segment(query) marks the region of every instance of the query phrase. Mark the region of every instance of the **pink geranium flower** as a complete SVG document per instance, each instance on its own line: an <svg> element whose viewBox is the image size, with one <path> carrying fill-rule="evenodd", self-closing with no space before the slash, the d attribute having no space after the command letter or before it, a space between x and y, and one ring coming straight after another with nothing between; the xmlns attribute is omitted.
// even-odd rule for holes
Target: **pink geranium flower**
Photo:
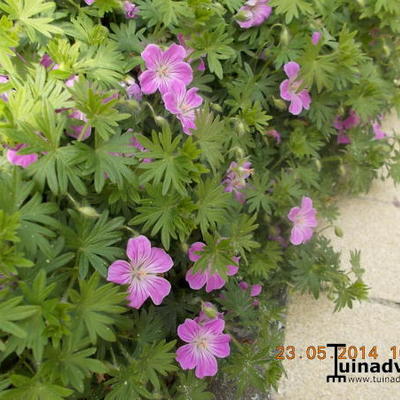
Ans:
<svg viewBox="0 0 400 400"><path fill-rule="evenodd" d="M128 96L128 98L133 98L137 101L141 101L143 96L142 97L142 92L140 87L133 78L128 78L126 82L127 84L126 88L126 92Z"/></svg>
<svg viewBox="0 0 400 400"><path fill-rule="evenodd" d="M276 141L277 144L280 144L281 142L281 135L277 130L273 129L266 132L266 135L273 137Z"/></svg>
<svg viewBox="0 0 400 400"><path fill-rule="evenodd" d="M128 1L125 1L124 4L123 9L124 7L125 16L127 19L131 19L136 17L138 15L139 9L135 4Z"/></svg>
<svg viewBox="0 0 400 400"><path fill-rule="evenodd" d="M191 135L191 129L196 129L195 118L195 110L201 105L203 101L202 97L197 94L198 88L192 88L186 91L186 87L183 82L177 81L173 88L172 88L163 95L163 99L166 109L176 116L180 120L184 133Z"/></svg>
<svg viewBox="0 0 400 400"><path fill-rule="evenodd" d="M192 69L189 64L183 61L186 56L186 52L183 46L172 44L166 51L162 51L159 46L150 43L141 54L146 66L147 70L140 74L139 81L143 94L152 94L158 90L163 94L169 90L173 90L177 82L182 82L186 85L192 81L193 77Z"/></svg>
<svg viewBox="0 0 400 400"><path fill-rule="evenodd" d="M374 131L374 137L376 140L380 140L385 138L387 135L382 129L381 125L377 122L376 121L372 123L373 133Z"/></svg>
<svg viewBox="0 0 400 400"><path fill-rule="evenodd" d="M79 79L79 76L77 75L73 75L69 77L65 82L66 86L72 88Z"/></svg>
<svg viewBox="0 0 400 400"><path fill-rule="evenodd" d="M35 153L27 154L21 155L23 154L19 154L19 151L28 146L25 144L20 144L16 146L16 147L8 149L6 153L7 160L12 164L20 166L24 168L26 168L38 160L38 155Z"/></svg>
<svg viewBox="0 0 400 400"><path fill-rule="evenodd" d="M241 28L248 28L261 25L270 15L272 11L272 7L268 6L269 0L248 0L239 10L237 22Z"/></svg>
<svg viewBox="0 0 400 400"><path fill-rule="evenodd" d="M9 82L9 80L8 76L0 74L0 84L4 84ZM5 92L0 94L0 98L7 102L8 100L8 92Z"/></svg>
<svg viewBox="0 0 400 400"><path fill-rule="evenodd" d="M212 266L210 265L205 271L201 271L193 272L193 268L189 269L186 274L186 280L191 288L191 289L198 290L205 286L206 286L206 292L208 293L214 290L221 289L226 283L224 279L217 273L212 271ZM200 259L201 255L199 255L205 246L205 244L201 242L194 242L190 247L188 251L189 258L193 263ZM238 266L234 265L226 265L226 272L228 276L234 276L238 271ZM238 264L240 259L239 257L233 257L232 259L234 263Z"/></svg>
<svg viewBox="0 0 400 400"><path fill-rule="evenodd" d="M295 245L305 243L310 240L313 234L313 228L317 227L316 211L313 207L313 201L308 197L302 197L301 207L295 207L291 209L288 215L289 220L293 222L293 227L291 233L290 242Z"/></svg>
<svg viewBox="0 0 400 400"><path fill-rule="evenodd" d="M179 363L182 369L186 370L195 368L195 374L197 378L203 378L207 376L213 376L218 372L218 367L216 357L221 358L229 357L230 351L230 336L223 333L225 325L224 319L214 319L206 322L202 325L191 319L186 319L184 323L178 326L177 332L180 339L189 344L179 347L176 353L176 359Z"/></svg>
<svg viewBox="0 0 400 400"><path fill-rule="evenodd" d="M254 171L251 167L251 162L243 160L239 162L231 162L229 169L228 169L226 177L223 182L225 186L225 192L233 192L237 201L241 203L245 203L245 195L241 192L245 188L247 184L246 179L252 175Z"/></svg>
<svg viewBox="0 0 400 400"><path fill-rule="evenodd" d="M312 37L312 41L313 45L317 46L320 41L322 36L322 33L317 31L315 32L313 32Z"/></svg>
<svg viewBox="0 0 400 400"><path fill-rule="evenodd" d="M47 53L43 55L40 61L40 64L46 68L50 68L54 70L58 69L59 67L59 65L54 62L50 56Z"/></svg>
<svg viewBox="0 0 400 400"><path fill-rule="evenodd" d="M360 118L354 110L350 110L348 117L344 119L339 116L335 118L333 126L338 130L337 143L340 144L351 144L351 139L346 133L346 131L354 128L360 124Z"/></svg>
<svg viewBox="0 0 400 400"><path fill-rule="evenodd" d="M170 283L158 275L166 272L172 268L173 264L173 260L163 249L152 247L150 242L146 237L141 235L128 241L126 253L130 261L118 260L109 265L107 280L122 285L128 285L128 298L130 306L137 309L141 307L149 296L155 305L160 305L165 297L170 293L171 287Z"/></svg>
<svg viewBox="0 0 400 400"><path fill-rule="evenodd" d="M96 0L84 0L87 5L92 5L95 1Z"/></svg>
<svg viewBox="0 0 400 400"><path fill-rule="evenodd" d="M310 108L311 98L309 92L305 89L299 91L300 86L302 85L302 81L297 79L298 75L300 71L300 67L298 63L294 62L290 62L284 65L284 70L289 79L283 81L280 86L280 94L283 99L287 101L290 101L289 112L294 115L298 115L302 112L303 108L307 110Z"/></svg>
<svg viewBox="0 0 400 400"><path fill-rule="evenodd" d="M255 284L250 287L250 296L252 297L256 297L260 295L262 291L262 285L260 284ZM238 285L242 290L246 291L249 289L249 285L247 282L243 281L240 281ZM259 304L259 302L256 298L252 303L253 306L258 306Z"/></svg>

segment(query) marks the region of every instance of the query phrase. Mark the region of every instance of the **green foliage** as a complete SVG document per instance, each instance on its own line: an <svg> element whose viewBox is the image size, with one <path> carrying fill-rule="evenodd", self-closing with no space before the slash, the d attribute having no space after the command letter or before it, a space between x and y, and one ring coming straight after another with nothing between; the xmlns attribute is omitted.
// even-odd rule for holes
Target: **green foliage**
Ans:
<svg viewBox="0 0 400 400"><path fill-rule="evenodd" d="M210 400L219 397L220 383L229 383L233 398L241 399L248 393L259 392L262 398L272 388L276 388L284 368L274 357L276 347L282 343L283 299L288 288L318 297L326 294L338 311L368 297L360 251L350 253L350 270L342 268L340 255L322 234L326 227L316 228L311 240L296 247L289 242L293 225L287 214L307 196L312 199L320 225L323 220L341 238L341 228L335 225L337 195L366 193L373 179L390 177L400 184L399 137L387 131L384 139L375 138L373 126L390 109L400 110L399 22L400 8L398 0L269 0L273 13L261 24L245 29L238 24L250 15L242 9L246 0L137 0L137 17L127 18L123 0L96 0L90 5L81 0L0 0L0 399L25 400L108 400L147 399ZM215 316L210 301L223 316L230 339L230 356L217 360L219 373L212 379L198 379L193 371L183 371L176 361L176 349L184 344L176 330L185 320ZM194 76L187 88L196 88L204 103L194 109L179 97L175 115L165 108L165 93L140 94L141 75L152 63L140 56L149 43L166 50L174 43L183 45ZM128 239L145 234L152 244L151 268L165 250L174 262L170 271L155 274L169 281L172 288L158 307L148 298L138 311L128 306L126 299L139 288L129 282L149 273L127 248ZM289 61L300 64L299 76L289 89L310 92L310 108L295 116L288 111L289 103L280 97L280 85L287 77L283 69ZM191 289L186 278L189 269L196 273L219 274L224 281L221 290ZM134 271L120 275L126 284L117 285L109 269L116 260L125 260ZM356 112L360 120L350 129L340 131L337 124ZM262 292L254 298L242 282L262 285ZM195 128L184 134L181 120L194 117ZM196 262L191 261L194 242L205 244ZM322 33L318 45L311 41L313 31ZM350 143L338 143L338 134L347 134ZM165 72L156 61L157 76Z"/></svg>

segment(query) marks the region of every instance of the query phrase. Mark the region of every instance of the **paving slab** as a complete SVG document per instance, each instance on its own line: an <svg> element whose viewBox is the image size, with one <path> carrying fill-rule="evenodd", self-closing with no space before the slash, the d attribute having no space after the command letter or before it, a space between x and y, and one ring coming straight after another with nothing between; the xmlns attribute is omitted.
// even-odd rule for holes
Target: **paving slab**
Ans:
<svg viewBox="0 0 400 400"><path fill-rule="evenodd" d="M367 197L341 200L339 206L341 214L336 223L343 231L344 236L340 239L331 232L326 233L332 242L334 248L342 252L342 264L345 269L350 269L350 251L356 249L361 250L361 264L366 271L364 277L366 283L370 288L370 297L383 299L400 303L400 292L399 288L400 276L400 208L389 202L378 201Z"/></svg>
<svg viewBox="0 0 400 400"><path fill-rule="evenodd" d="M287 321L285 345L295 346L297 355L294 359L283 361L288 377L282 379L279 386L279 392L272 395L273 400L399 400L400 373L388 374L348 374L346 382L326 383L326 376L332 374L334 369L334 361L330 358L333 352L329 349L327 358L323 360L315 359L311 360L306 358L306 350L308 346L321 346L331 343L343 343L348 346L353 345L357 347L366 346L367 351L374 346L377 346L378 359L371 359L367 362L384 362L391 358L391 347L400 345L398 333L400 329L400 308L396 305L367 302L357 303L352 310L346 309L334 314L332 302L324 298L316 300L309 296L295 294L290 297ZM383 377L388 379L397 377L398 382L366 382L354 383L350 382L350 377L368 377L372 380L374 375L378 379Z"/></svg>

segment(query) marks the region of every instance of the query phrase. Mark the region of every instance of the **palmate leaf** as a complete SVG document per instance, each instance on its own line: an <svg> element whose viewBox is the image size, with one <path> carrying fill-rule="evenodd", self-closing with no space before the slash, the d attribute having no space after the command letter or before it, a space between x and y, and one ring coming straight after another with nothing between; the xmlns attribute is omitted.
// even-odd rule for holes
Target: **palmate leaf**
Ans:
<svg viewBox="0 0 400 400"><path fill-rule="evenodd" d="M196 205L196 211L197 213L195 223L199 225L203 235L210 229L215 231L218 225L224 223L227 218L226 208L228 207L231 196L229 193L224 192L223 186L216 180L209 179L200 182L197 188L196 193L197 200Z"/></svg>
<svg viewBox="0 0 400 400"><path fill-rule="evenodd" d="M294 18L298 19L300 15L308 14L312 14L313 10L313 6L306 0L270 0L269 5L273 7L274 10L278 15L283 14L285 15L285 21L288 25Z"/></svg>
<svg viewBox="0 0 400 400"><path fill-rule="evenodd" d="M268 171L264 171L263 175L255 175L252 179L246 191L246 201L249 207L249 210L251 213L258 212L262 209L266 213L270 215L273 203L271 197L268 193L272 186L271 179L270 175Z"/></svg>
<svg viewBox="0 0 400 400"><path fill-rule="evenodd" d="M184 198L177 193L169 193L164 196L160 185L157 186L147 185L145 186L148 196L140 200L139 205L135 210L139 213L128 223L135 225L143 224L143 230L150 232L151 236L154 236L161 231L161 240L164 247L168 250L170 246L170 242L171 238L178 239L182 241L186 240L195 226L192 212L194 211L196 207L190 198Z"/></svg>
<svg viewBox="0 0 400 400"><path fill-rule="evenodd" d="M107 341L115 341L116 337L111 327L116 321L116 316L128 310L120 305L127 295L120 291L118 287L110 283L99 286L99 275L93 274L88 281L79 280L79 292L75 290L71 290L71 300L76 308L74 311L74 322L76 330L76 338L84 329L89 336L91 342L95 345L98 337Z"/></svg>
<svg viewBox="0 0 400 400"><path fill-rule="evenodd" d="M114 107L117 101L115 98L111 99L112 93L104 93L93 84L90 84L82 76L70 91L76 103L76 108L83 112L86 116L88 120L87 125L95 128L97 133L103 140L107 140L109 137L114 135L114 131L118 126L118 122L123 120L129 118L129 114L121 113Z"/></svg>
<svg viewBox="0 0 400 400"><path fill-rule="evenodd" d="M176 387L177 391L176 400L212 400L216 398L212 393L207 391L207 383L200 379L196 378L193 372L189 371L190 372L182 372L178 374L179 380Z"/></svg>
<svg viewBox="0 0 400 400"><path fill-rule="evenodd" d="M95 347L86 348L85 343L81 343L74 347L67 339L60 348L48 347L45 356L45 360L42 366L42 371L44 375L49 377L52 382L60 380L65 387L70 385L80 392L84 391L84 379L95 373L101 374L107 372L107 369L101 361L91 357L96 351Z"/></svg>
<svg viewBox="0 0 400 400"><path fill-rule="evenodd" d="M0 3L0 9L6 13L8 13L10 18L14 20L18 20L23 26L24 30L32 42L38 41L38 33L47 37L51 37L51 34L61 34L62 30L58 27L51 24L53 22L54 18L47 16L36 17L39 14L44 15L52 13L55 8L55 3L50 1L40 0L2 0Z"/></svg>
<svg viewBox="0 0 400 400"><path fill-rule="evenodd" d="M154 0L150 2L143 0L139 0L135 3L139 5L141 17L147 21L146 25L150 27L158 24L162 24L166 26L172 26L178 23L179 18L188 18L193 17L193 12L186 0Z"/></svg>
<svg viewBox="0 0 400 400"><path fill-rule="evenodd" d="M83 215L75 211L70 210L71 220L74 223L72 227L63 226L63 230L66 240L66 247L71 250L75 251L75 261L78 268L81 279L85 278L89 270L89 265L96 269L105 278L107 270L106 266L112 261L123 255L122 249L112 246L119 241L122 235L121 230L124 220L123 216L112 219L108 219L108 212L104 212L97 218L83 217Z"/></svg>
<svg viewBox="0 0 400 400"><path fill-rule="evenodd" d="M223 23L221 23L213 30L209 30L203 31L201 35L195 35L187 44L195 49L195 51L192 55L193 58L197 58L204 54L207 54L207 64L211 72L213 72L219 79L223 79L223 70L221 60L235 59L236 55L235 50L229 46L233 39L229 33L225 31L225 27Z"/></svg>
<svg viewBox="0 0 400 400"><path fill-rule="evenodd" d="M160 377L157 375L165 376L170 372L176 371L177 368L174 362L176 355L174 351L170 351L176 346L176 340L167 343L165 340L155 343L145 345L139 357L140 364L146 377L151 383L156 390L160 390Z"/></svg>
<svg viewBox="0 0 400 400"><path fill-rule="evenodd" d="M6 301L0 302L0 330L15 336L22 338L26 337L27 331L24 330L15 322L23 320L31 316L37 312L37 307L33 306L25 305L18 305L22 302L22 297L14 297Z"/></svg>
<svg viewBox="0 0 400 400"><path fill-rule="evenodd" d="M214 173L218 167L223 161L223 145L224 143L226 130L224 122L219 116L215 116L210 110L209 103L196 112L196 125L197 127L194 133L194 138L201 150L200 160L205 161L209 164Z"/></svg>
<svg viewBox="0 0 400 400"><path fill-rule="evenodd" d="M70 396L74 392L71 390L63 387L46 381L41 377L37 375L32 378L20 375L11 375L10 379L15 388L6 390L0 393L0 399L3 400L62 400Z"/></svg>
<svg viewBox="0 0 400 400"><path fill-rule="evenodd" d="M150 158L154 160L150 163L140 163L139 168L144 170L139 179L143 183L153 182L156 185L162 182L162 195L166 195L171 186L183 196L188 192L185 186L194 180L197 181L200 174L208 171L200 164L193 162L200 156L200 151L193 142L191 137L187 138L180 148L181 136L178 136L173 139L169 127L164 127L162 132L157 133L153 131L151 140L143 136L137 136L138 140L148 151L137 155L141 158Z"/></svg>
<svg viewBox="0 0 400 400"><path fill-rule="evenodd" d="M0 63L5 70L10 73L13 72L14 74L15 67L12 62L12 57L16 54L10 49L18 46L18 33L12 30L13 24L11 20L7 16L3 15L0 19Z"/></svg>
<svg viewBox="0 0 400 400"><path fill-rule="evenodd" d="M101 143L94 148L83 143L76 142L75 146L79 149L79 154L78 159L81 164L85 165L84 169L87 174L94 173L94 186L97 193L101 192L107 179L112 183L116 184L120 190L124 187L124 182L133 180L133 174L129 166L138 162L132 156L138 151L131 144L130 140L132 136L131 134L117 135L116 133L110 140Z"/></svg>
<svg viewBox="0 0 400 400"><path fill-rule="evenodd" d="M21 246L29 255L34 256L40 248L43 253L48 254L51 252L51 247L50 242L56 235L55 231L59 224L55 218L50 216L57 211L57 207L55 204L48 202L42 202L41 196L36 193L31 199L20 208L21 224L18 234L21 240Z"/></svg>

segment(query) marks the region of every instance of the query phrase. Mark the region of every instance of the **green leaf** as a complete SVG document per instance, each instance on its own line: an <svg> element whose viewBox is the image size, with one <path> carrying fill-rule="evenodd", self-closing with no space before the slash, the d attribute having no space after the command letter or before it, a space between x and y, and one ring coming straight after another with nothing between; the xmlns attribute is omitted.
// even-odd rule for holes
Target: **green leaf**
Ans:
<svg viewBox="0 0 400 400"><path fill-rule="evenodd" d="M117 258L123 254L121 249L112 245L119 241L122 235L121 230L124 220L123 216L112 219L108 219L108 212L104 212L97 218L84 217L82 214L71 210L70 213L73 227L63 227L64 234L66 239L66 247L71 250L75 251L76 263L78 267L81 279L85 278L89 270L89 266L93 267L105 278L107 270L106 266Z"/></svg>
<svg viewBox="0 0 400 400"><path fill-rule="evenodd" d="M138 214L128 223L135 225L143 224L143 230L150 232L151 236L154 236L161 231L161 242L167 251L170 246L170 242L171 238L178 239L182 242L186 240L195 226L192 212L197 208L189 198L184 198L177 193L169 193L164 196L160 185L157 186L147 185L145 186L148 197L144 197L139 201L140 205L135 209Z"/></svg>
<svg viewBox="0 0 400 400"><path fill-rule="evenodd" d="M20 321L25 319L31 316L37 312L38 308L34 306L22 305L18 305L22 302L22 297L14 297L6 301L0 302L0 330L16 336L20 338L25 338L28 332L24 330L14 322L16 321Z"/></svg>
<svg viewBox="0 0 400 400"><path fill-rule="evenodd" d="M274 10L278 15L283 14L285 15L285 21L287 25L292 22L293 18L299 18L300 15L308 14L312 14L313 10L312 5L306 0L271 0L269 4Z"/></svg>
<svg viewBox="0 0 400 400"><path fill-rule="evenodd" d="M76 306L74 320L79 333L83 327L89 335L90 339L94 345L97 341L98 336L107 341L115 341L116 337L111 327L116 321L117 315L126 311L126 308L119 305L125 298L127 294L119 292L119 288L110 283L99 286L99 276L94 273L88 281L79 280L79 293L75 290L71 290L71 297L72 303Z"/></svg>
<svg viewBox="0 0 400 400"><path fill-rule="evenodd" d="M196 217L195 223L200 226L201 231L203 235L210 229L215 231L218 225L226 222L227 218L226 208L227 208L231 197L229 193L224 192L223 187L217 180L208 179L200 182L197 188L196 193L197 200L196 205L197 216Z"/></svg>

